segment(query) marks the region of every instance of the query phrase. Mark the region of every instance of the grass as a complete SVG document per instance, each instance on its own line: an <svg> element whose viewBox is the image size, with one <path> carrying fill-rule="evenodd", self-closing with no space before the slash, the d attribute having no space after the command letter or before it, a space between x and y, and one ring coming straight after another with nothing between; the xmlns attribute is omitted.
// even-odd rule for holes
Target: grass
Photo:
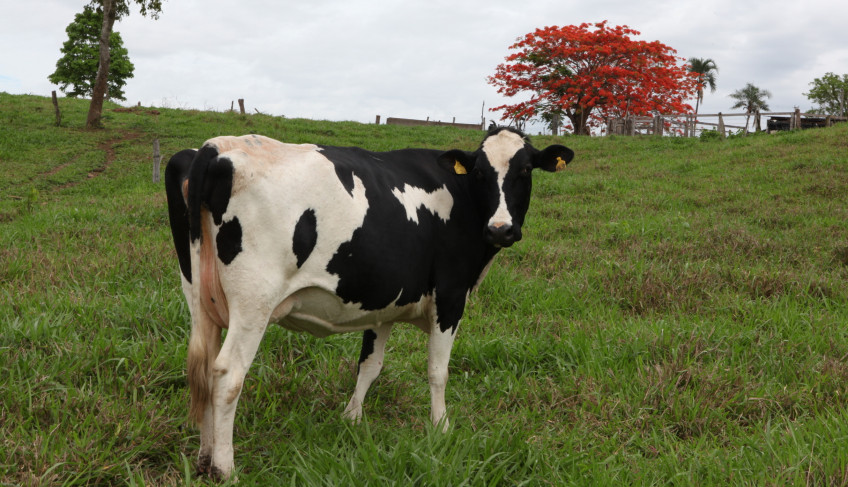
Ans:
<svg viewBox="0 0 848 487"><path fill-rule="evenodd" d="M236 462L240 484L341 485L847 485L848 475L848 127L725 139L533 137L536 147L565 142L578 156L566 173L537 175L523 241L503 253L468 306L454 350L447 399L453 429L445 436L429 426L425 336L411 327L397 326L388 344L386 368L366 399L364 424L352 426L340 418L353 387L359 335L341 335L322 340L270 327L244 386L235 425ZM162 185L150 183L152 140L159 137L164 157L220 134L260 133L287 141L361 146L377 150L407 147L476 148L482 134L443 127L408 128L156 108L107 106L104 131L83 131L86 102L62 98L63 126L55 127L50 98L0 94L0 315L0 485L207 485L210 480L193 476L199 432L186 422L187 395L184 368L189 321L171 246Z"/></svg>

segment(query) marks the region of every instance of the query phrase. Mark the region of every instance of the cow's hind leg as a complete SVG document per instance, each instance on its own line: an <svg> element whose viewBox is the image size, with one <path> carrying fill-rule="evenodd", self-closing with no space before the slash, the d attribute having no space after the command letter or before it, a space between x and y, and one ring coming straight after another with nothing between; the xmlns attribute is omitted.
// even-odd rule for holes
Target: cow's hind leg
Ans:
<svg viewBox="0 0 848 487"><path fill-rule="evenodd" d="M362 404L370 386L381 372L384 357L385 345L392 328L392 324L385 324L373 330L366 330L363 334L363 339L361 351L358 363L358 375L354 392L344 412L345 417L355 422L360 421L362 414Z"/></svg>
<svg viewBox="0 0 848 487"><path fill-rule="evenodd" d="M229 328L226 338L213 366L213 387L212 398L214 419L213 450L211 465L211 472L214 477L228 478L232 473L234 467L233 454L233 426L236 407L245 377L255 356L267 325L268 316L255 310L246 311L231 305Z"/></svg>
<svg viewBox="0 0 848 487"><path fill-rule="evenodd" d="M204 338L206 349L201 352L205 354L200 365L203 370L197 372L205 374L205 379L195 387L203 387L208 389L205 393L206 401L193 407L203 408L194 414L200 414L200 447L198 457L197 469L199 473L210 474L211 461L214 448L214 408L211 398L212 386L214 378L212 372L212 365L219 352L221 344L221 329L210 323L196 332L205 334ZM205 315L201 319L208 319Z"/></svg>

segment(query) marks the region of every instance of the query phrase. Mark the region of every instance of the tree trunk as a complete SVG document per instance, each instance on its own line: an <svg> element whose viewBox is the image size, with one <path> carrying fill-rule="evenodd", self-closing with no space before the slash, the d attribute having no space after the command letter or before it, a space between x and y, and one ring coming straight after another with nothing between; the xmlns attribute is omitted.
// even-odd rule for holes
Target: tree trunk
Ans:
<svg viewBox="0 0 848 487"><path fill-rule="evenodd" d="M110 54L110 47L109 43L112 31L113 25L116 19L116 12L114 0L103 0L102 4L103 12L103 23L101 29L99 55L99 64L94 86L85 128L90 129L99 128L101 124L102 109L107 90Z"/></svg>
<svg viewBox="0 0 848 487"><path fill-rule="evenodd" d="M703 92L700 88L697 93L696 102L695 112L696 120L699 110L699 105L701 100L703 96Z"/></svg>
<svg viewBox="0 0 848 487"><path fill-rule="evenodd" d="M589 135L590 133L587 123L587 113L578 106L572 110L567 111L566 115L571 121L574 128L574 135Z"/></svg>

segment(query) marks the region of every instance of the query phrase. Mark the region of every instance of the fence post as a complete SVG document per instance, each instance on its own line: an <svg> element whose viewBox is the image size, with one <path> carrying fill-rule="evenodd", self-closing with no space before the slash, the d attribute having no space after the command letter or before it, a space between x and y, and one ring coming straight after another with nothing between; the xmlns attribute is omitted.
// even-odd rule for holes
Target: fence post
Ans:
<svg viewBox="0 0 848 487"><path fill-rule="evenodd" d="M796 129L800 129L802 128L801 121L800 108L795 108L795 112L793 117L794 123L794 128Z"/></svg>
<svg viewBox="0 0 848 487"><path fill-rule="evenodd" d="M825 122L825 127L830 127L833 125L832 116L827 114Z"/></svg>
<svg viewBox="0 0 848 487"><path fill-rule="evenodd" d="M725 132L725 128L722 114L720 111L718 114L718 130L722 139L726 136Z"/></svg>
<svg viewBox="0 0 848 487"><path fill-rule="evenodd" d="M238 103L240 107L240 111L241 115L244 115L245 113L244 103L244 99L240 99L242 98L238 99Z"/></svg>
<svg viewBox="0 0 848 487"><path fill-rule="evenodd" d="M52 100L55 110L56 122L55 124L57 127L60 126L61 120L61 116L57 98L56 91L52 91Z"/></svg>
<svg viewBox="0 0 848 487"><path fill-rule="evenodd" d="M158 183L160 179L160 164L161 160L159 143L159 139L155 138L153 142L153 173L152 177L153 183Z"/></svg>
<svg viewBox="0 0 848 487"><path fill-rule="evenodd" d="M381 120L381 116L380 115L376 115L375 125L379 125Z"/></svg>

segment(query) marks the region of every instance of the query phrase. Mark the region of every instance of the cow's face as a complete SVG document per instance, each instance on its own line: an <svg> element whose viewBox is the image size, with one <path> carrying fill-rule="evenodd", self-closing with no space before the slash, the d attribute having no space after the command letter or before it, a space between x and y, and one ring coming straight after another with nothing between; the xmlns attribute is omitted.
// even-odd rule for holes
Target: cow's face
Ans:
<svg viewBox="0 0 848 487"><path fill-rule="evenodd" d="M472 178L486 222L483 229L485 241L496 247L507 247L521 239L521 228L529 206L532 170L536 168L552 172L562 170L574 155L573 151L561 145L553 145L541 151L532 147L522 134L510 129L499 128L489 133L478 150L472 153L456 150L449 151L440 157L440 162L457 174Z"/></svg>

